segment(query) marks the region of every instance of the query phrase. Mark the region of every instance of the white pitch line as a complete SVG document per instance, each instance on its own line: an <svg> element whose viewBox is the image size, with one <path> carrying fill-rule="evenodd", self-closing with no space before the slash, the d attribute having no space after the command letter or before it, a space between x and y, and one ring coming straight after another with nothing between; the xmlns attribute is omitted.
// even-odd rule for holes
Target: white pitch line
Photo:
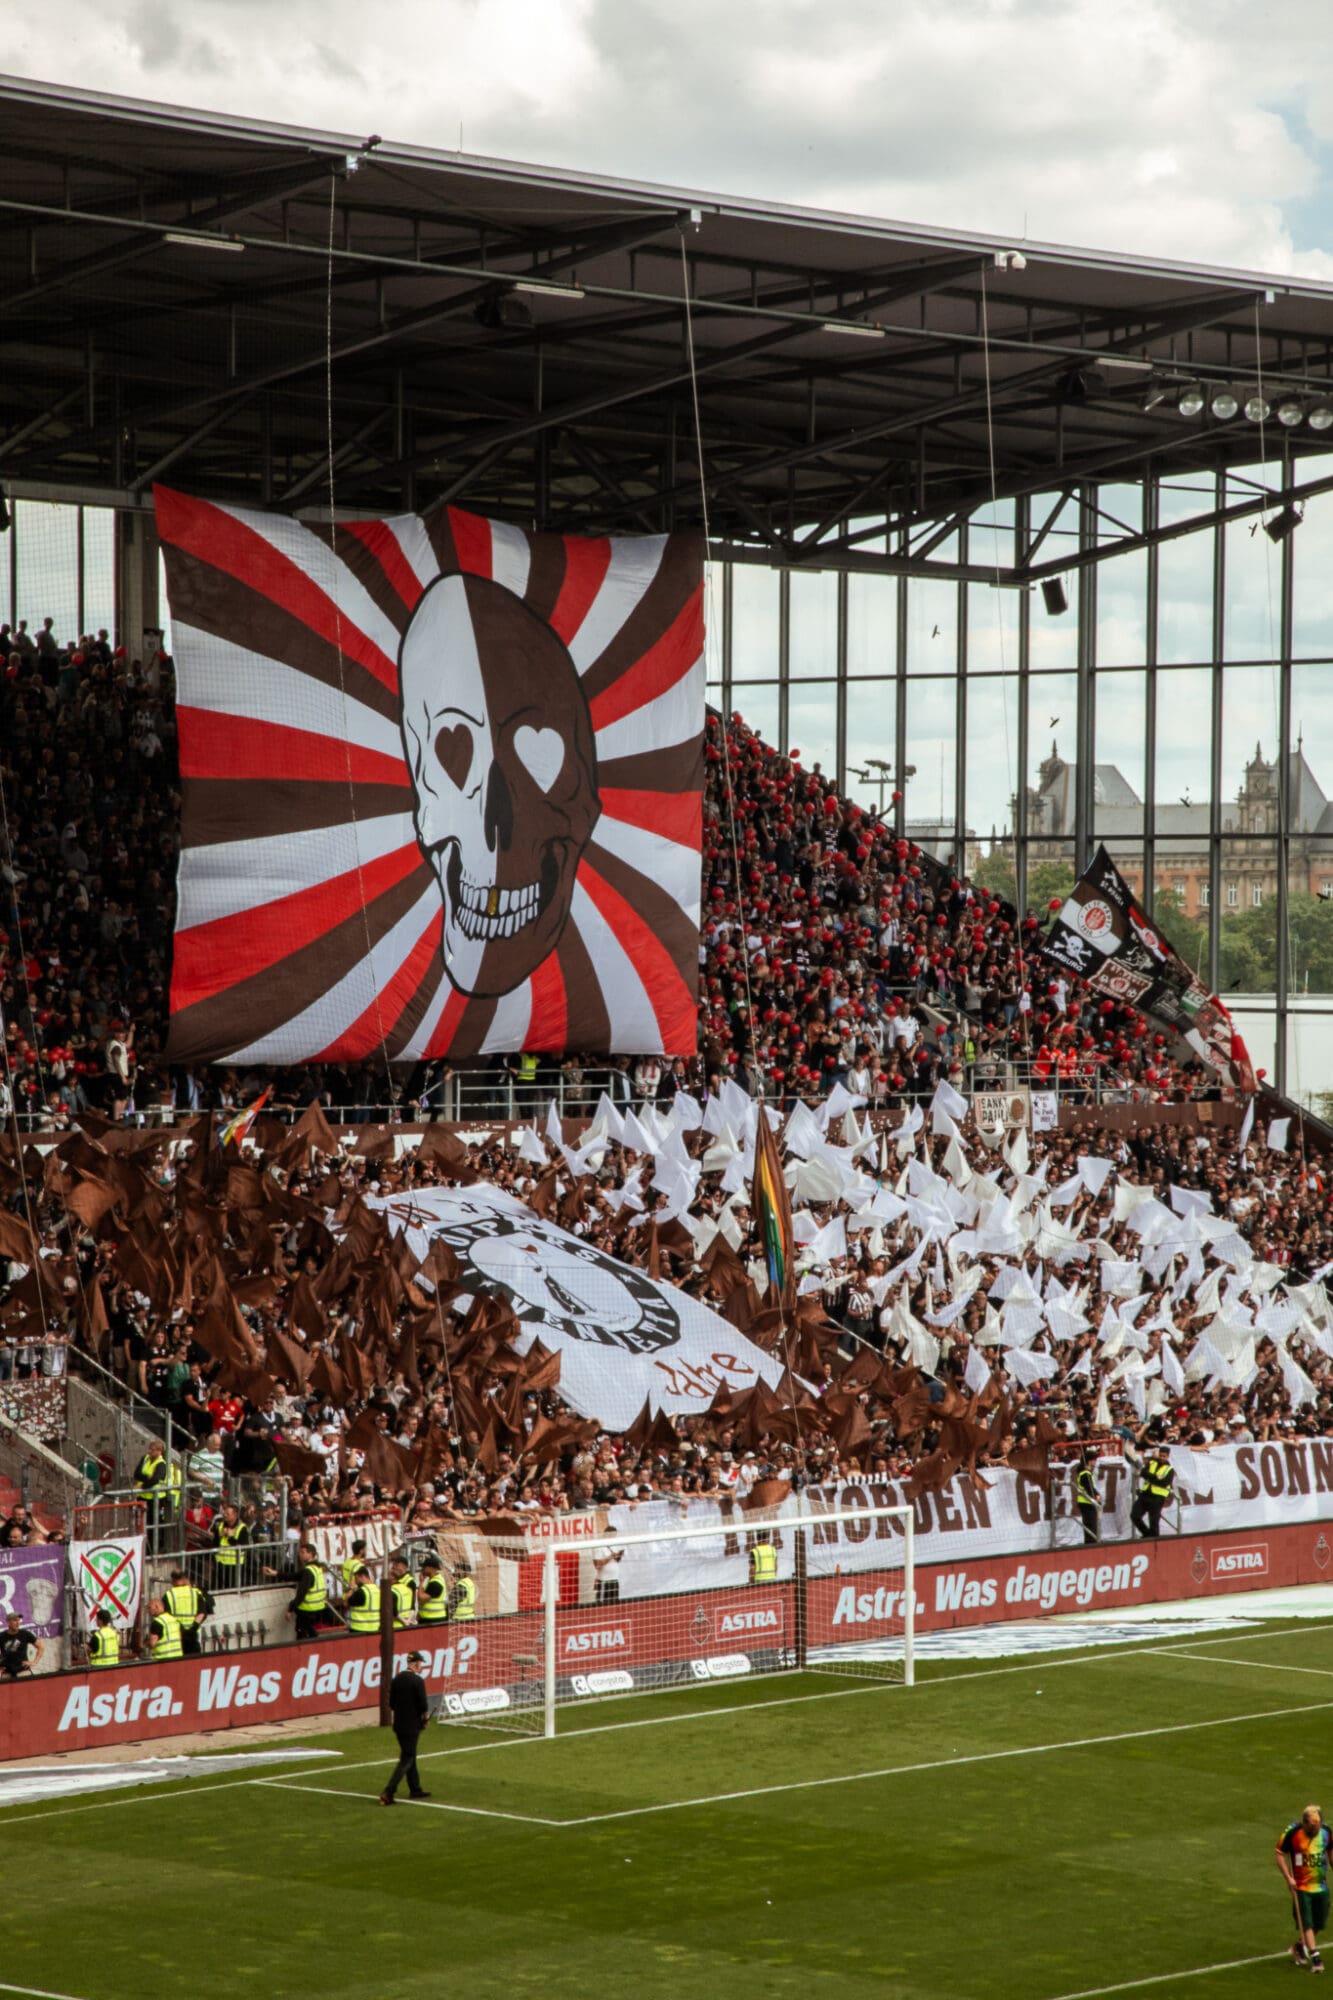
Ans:
<svg viewBox="0 0 1333 2000"><path fill-rule="evenodd" d="M1191 1978L1197 1978L1228 1970L1249 1967L1287 1957L1287 1953L1271 1953L1156 1975L1056 1996L1054 2000L1100 2000L1105 1996L1138 1990L1149 1986L1179 1982Z"/></svg>
<svg viewBox="0 0 1333 2000"><path fill-rule="evenodd" d="M913 1774L1146 1739L1324 1711L1333 1709L1333 1701L1269 1711L1262 1711L1201 1721L968 1755L735 1791L578 1817L558 1822L565 1827L582 1826L665 1812L880 1779L891 1776Z"/></svg>
<svg viewBox="0 0 1333 2000"><path fill-rule="evenodd" d="M205 1778L177 1781L177 1790L156 1790L149 1784L122 1787L114 1796L80 1805L59 1806L35 1812L24 1811L23 1802L14 1802L7 1810L18 1817L0 1822L5 1825L25 1825L52 1817L109 1809L129 1803L151 1803L198 1796L253 1785L258 1781L252 1777L213 1784ZM0 1982L0 1992L7 1990Z"/></svg>
<svg viewBox="0 0 1333 2000"><path fill-rule="evenodd" d="M1310 1675L1326 1678L1333 1678L1333 1670L1306 1667L1239 1659L1234 1656L1189 1653L1180 1651L1175 1656L1194 1660L1204 1663L1233 1665L1257 1670L1265 1673L1280 1672Z"/></svg>
<svg viewBox="0 0 1333 2000"><path fill-rule="evenodd" d="M49 1994L43 1986L10 1986L9 1980L0 1980L0 1994L30 1994L30 2000L72 2000L72 1994Z"/></svg>
<svg viewBox="0 0 1333 2000"><path fill-rule="evenodd" d="M409 1798L408 1803L424 1808L550 1827L563 1827L567 1822L495 1809L486 1809L426 1799L413 1799ZM298 1784L281 1785L282 1790L296 1790L344 1799L362 1805L379 1802L379 1795ZM276 1785L277 1781L256 1780L255 1783Z"/></svg>

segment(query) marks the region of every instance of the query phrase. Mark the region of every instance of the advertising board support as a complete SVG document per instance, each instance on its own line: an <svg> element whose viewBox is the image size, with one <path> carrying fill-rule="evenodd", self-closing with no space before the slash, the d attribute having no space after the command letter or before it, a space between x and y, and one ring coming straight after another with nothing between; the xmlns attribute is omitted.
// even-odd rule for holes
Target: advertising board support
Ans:
<svg viewBox="0 0 1333 2000"><path fill-rule="evenodd" d="M808 1572L806 1536L798 1534L795 1538L793 1608L794 1658L796 1668L803 1671L807 1665L807 1618Z"/></svg>
<svg viewBox="0 0 1333 2000"><path fill-rule="evenodd" d="M556 1735L556 1712L557 1608L559 1589L559 1573L555 1543L550 1543L546 1549L543 1572L543 1648L545 1660L543 1734L550 1739Z"/></svg>
<svg viewBox="0 0 1333 2000"><path fill-rule="evenodd" d="M379 1610L379 1649L380 1671L379 1694L379 1723L381 1728L391 1727L390 1683L393 1673L393 1651L396 1602L390 1587L390 1555L386 1544L381 1560Z"/></svg>

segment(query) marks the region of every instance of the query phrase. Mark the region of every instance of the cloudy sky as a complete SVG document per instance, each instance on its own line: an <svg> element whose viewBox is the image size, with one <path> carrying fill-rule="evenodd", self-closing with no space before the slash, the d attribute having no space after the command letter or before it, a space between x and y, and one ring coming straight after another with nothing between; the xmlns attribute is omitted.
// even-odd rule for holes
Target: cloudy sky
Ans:
<svg viewBox="0 0 1333 2000"><path fill-rule="evenodd" d="M1325 0L1290 0L1268 23L1239 0L794 0L378 0L95 0L48 0L7 12L0 67L31 78L308 125L484 153L963 228L1333 278L1333 49Z"/></svg>

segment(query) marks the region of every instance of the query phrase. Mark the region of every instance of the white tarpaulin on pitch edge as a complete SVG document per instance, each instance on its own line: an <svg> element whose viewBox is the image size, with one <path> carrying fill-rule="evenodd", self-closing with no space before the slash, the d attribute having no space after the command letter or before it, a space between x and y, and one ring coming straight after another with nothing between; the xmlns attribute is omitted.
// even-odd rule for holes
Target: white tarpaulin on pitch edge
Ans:
<svg viewBox="0 0 1333 2000"><path fill-rule="evenodd" d="M536 1341L561 1354L560 1398L576 1412L616 1431L629 1427L647 1404L670 1415L699 1415L723 1384L742 1392L761 1380L771 1387L781 1378L782 1366L718 1315L671 1284L655 1281L539 1217L504 1190L480 1185L413 1190L409 1195L371 1198L366 1205L385 1211L394 1230L405 1232L412 1251L424 1260L433 1242L442 1237L463 1265L463 1292L450 1304L466 1311L469 1281L480 1291L505 1294L521 1322L512 1345L523 1353Z"/></svg>

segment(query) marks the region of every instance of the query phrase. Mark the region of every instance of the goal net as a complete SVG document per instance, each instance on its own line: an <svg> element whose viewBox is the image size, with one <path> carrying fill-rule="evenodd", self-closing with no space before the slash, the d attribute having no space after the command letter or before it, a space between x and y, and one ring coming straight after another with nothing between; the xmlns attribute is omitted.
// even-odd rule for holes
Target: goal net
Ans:
<svg viewBox="0 0 1333 2000"><path fill-rule="evenodd" d="M807 1506L800 1514L738 1513L725 1523L605 1534L544 1544L467 1536L467 1553L452 1562L474 1582L475 1617L441 1627L426 1669L441 1721L554 1736L560 1711L592 1700L781 1674L802 1673L892 1684L912 1684L915 1599L912 1510L887 1506L817 1511Z"/></svg>

